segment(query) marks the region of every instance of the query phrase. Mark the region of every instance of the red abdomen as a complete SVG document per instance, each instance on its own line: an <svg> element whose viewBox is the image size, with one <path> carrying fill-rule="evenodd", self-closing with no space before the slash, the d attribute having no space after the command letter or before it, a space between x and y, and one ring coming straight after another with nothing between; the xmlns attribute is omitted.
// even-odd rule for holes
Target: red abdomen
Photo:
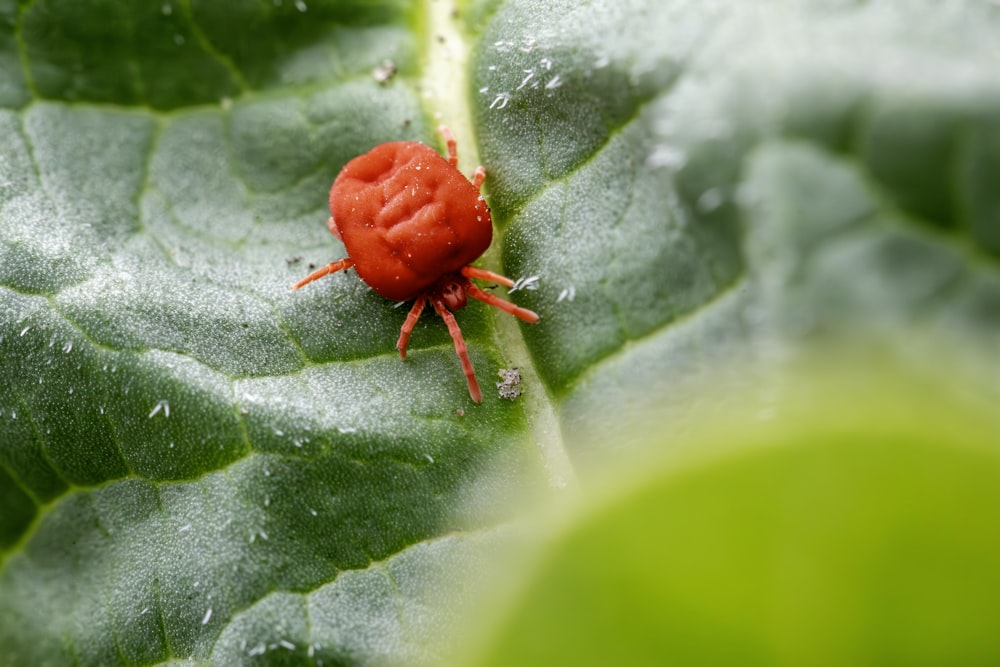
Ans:
<svg viewBox="0 0 1000 667"><path fill-rule="evenodd" d="M334 223L360 277L382 296L395 301L409 300L423 292L443 275L457 271L480 257L491 244L492 226L488 207L473 184L430 147L416 142L393 142L380 145L347 163L336 179L330 191L330 206Z"/></svg>

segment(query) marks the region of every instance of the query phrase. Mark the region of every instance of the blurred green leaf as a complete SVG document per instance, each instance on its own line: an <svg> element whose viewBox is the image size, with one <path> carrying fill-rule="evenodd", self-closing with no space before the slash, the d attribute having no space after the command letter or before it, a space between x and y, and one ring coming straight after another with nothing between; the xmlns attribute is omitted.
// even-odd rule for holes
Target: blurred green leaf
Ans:
<svg viewBox="0 0 1000 667"><path fill-rule="evenodd" d="M650 428L685 434L703 417L696 407L743 393L770 411L786 374L817 341L849 360L883 355L919 369L933 356L976 398L1000 396L1000 273L1000 94L997 7L979 2L796 0L792 2L557 2L482 0L463 2L304 0L127 3L119 0L0 0L0 432L0 663L43 664L403 662L443 659L445 649L428 635L448 613L437 577L472 563L476 541L516 513L517 501L578 484L638 445ZM430 314L417 326L405 364L394 351L403 312L345 273L293 293L287 288L315 266L343 256L343 248L326 230L328 188L344 163L382 141L410 139L441 145L433 127L443 120L457 131L463 171L482 161L498 239L482 265L532 282L510 298L541 313L539 325L520 325L475 303L458 315L480 382L489 390L499 368L520 366L526 393L512 403L487 390L483 405L471 404L446 328Z"/></svg>
<svg viewBox="0 0 1000 667"><path fill-rule="evenodd" d="M725 417L679 444L669 434L647 436L673 450L675 454L619 476L571 512L558 512L535 524L536 545L507 552L497 580L516 593L507 605L494 593L500 619L471 664L508 665L888 665L991 665L1000 660L1000 620L994 604L1000 593L1000 538L994 528L1000 520L1000 423L989 413L955 404L946 391L887 375L868 375L861 387L803 380L811 401L762 419Z"/></svg>

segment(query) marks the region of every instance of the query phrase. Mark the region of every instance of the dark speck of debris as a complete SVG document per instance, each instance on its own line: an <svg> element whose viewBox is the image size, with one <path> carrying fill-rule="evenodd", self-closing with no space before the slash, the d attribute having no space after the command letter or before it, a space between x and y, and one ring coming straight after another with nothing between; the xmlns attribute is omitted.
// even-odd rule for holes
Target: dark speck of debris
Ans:
<svg viewBox="0 0 1000 667"><path fill-rule="evenodd" d="M393 78L397 71L397 66L394 61L386 59L384 60L372 70L372 75L376 82L380 84L386 84Z"/></svg>
<svg viewBox="0 0 1000 667"><path fill-rule="evenodd" d="M495 383L500 397L509 400L513 401L521 395L521 374L517 368L501 369L497 372L502 381Z"/></svg>
<svg viewBox="0 0 1000 667"><path fill-rule="evenodd" d="M404 127L408 127L412 124L412 120L408 118L406 118L405 120L404 118L403 125Z"/></svg>
<svg viewBox="0 0 1000 667"><path fill-rule="evenodd" d="M288 266L292 266L298 264L303 260L303 256L296 256L294 257L286 258L286 262Z"/></svg>
<svg viewBox="0 0 1000 667"><path fill-rule="evenodd" d="M310 262L307 266L309 270L312 270L316 268L316 264L312 262Z"/></svg>
<svg viewBox="0 0 1000 667"><path fill-rule="evenodd" d="M439 43L443 44L445 41L445 37L442 35L437 35L436 38Z"/></svg>

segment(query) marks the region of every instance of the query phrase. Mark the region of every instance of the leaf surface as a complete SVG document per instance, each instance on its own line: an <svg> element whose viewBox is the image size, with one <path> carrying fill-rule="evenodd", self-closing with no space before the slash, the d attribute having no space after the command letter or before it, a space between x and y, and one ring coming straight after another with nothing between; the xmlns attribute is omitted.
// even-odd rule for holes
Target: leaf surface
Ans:
<svg viewBox="0 0 1000 667"><path fill-rule="evenodd" d="M688 425L693 406L738 391L767 402L784 374L817 341L858 356L884 353L919 367L933 350L981 397L999 394L1000 322L1000 95L997 9L986 3L878 2L579 2L487 1L458 4L321 0L246 2L0 1L0 569L0 661L18 664L318 661L353 664L440 659L442 647L429 637L447 613L434 582L470 564L480 538L514 514L515 500L587 483L593 471L632 447L630 433ZM375 294L350 271L291 292L288 285L345 252L325 226L329 185L346 161L385 141L421 140L443 149L434 127L443 120L457 132L463 172L483 162L497 234L481 265L522 280L510 299L541 314L538 325L520 324L475 302L457 315L486 399L472 404L446 328L429 312L416 327L405 363L394 349L405 311ZM508 402L492 391L499 369L521 368L524 396Z"/></svg>

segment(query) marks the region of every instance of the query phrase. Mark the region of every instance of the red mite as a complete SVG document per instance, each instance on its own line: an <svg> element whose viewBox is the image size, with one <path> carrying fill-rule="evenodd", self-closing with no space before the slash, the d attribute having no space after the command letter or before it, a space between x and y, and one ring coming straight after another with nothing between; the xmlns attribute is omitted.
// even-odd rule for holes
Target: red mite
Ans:
<svg viewBox="0 0 1000 667"><path fill-rule="evenodd" d="M409 338L428 300L445 321L462 364L472 399L481 403L482 396L461 332L451 311L463 308L470 296L534 324L540 316L481 290L471 282L472 277L513 287L511 279L468 265L485 253L493 238L490 211L479 191L487 173L481 165L475 171L471 183L458 171L457 144L448 127L438 127L447 144L448 160L423 143L403 141L382 144L347 163L336 178L330 192L331 217L327 223L331 233L343 242L349 256L320 268L293 286L295 290L323 276L354 267L361 278L379 294L396 302L416 299L401 329L396 347L404 360Z"/></svg>

